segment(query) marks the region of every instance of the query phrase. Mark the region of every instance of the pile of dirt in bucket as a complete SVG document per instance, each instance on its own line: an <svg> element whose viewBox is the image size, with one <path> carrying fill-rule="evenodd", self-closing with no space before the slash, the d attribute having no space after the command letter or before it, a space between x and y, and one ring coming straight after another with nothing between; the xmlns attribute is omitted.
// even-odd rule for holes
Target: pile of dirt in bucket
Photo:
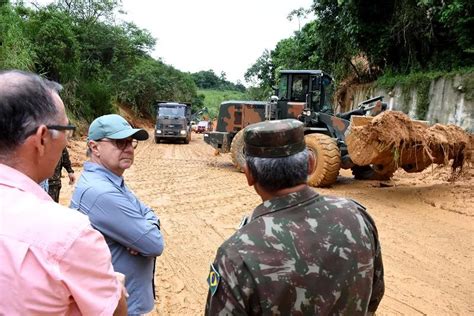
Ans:
<svg viewBox="0 0 474 316"><path fill-rule="evenodd" d="M440 164L448 164L450 160L453 160L452 166L453 170L462 169L465 162L471 159L472 136L456 125L446 125L436 124L430 127L423 122L411 120L407 115L401 112L387 111L377 116L368 124L361 126L352 126L346 138L349 155L354 163L361 166L374 164L383 166L394 165L402 168L408 172L420 172L433 163Z"/></svg>
<svg viewBox="0 0 474 316"><path fill-rule="evenodd" d="M446 125L436 124L427 130L427 139L433 158L433 163L442 164L447 164L448 160L453 160L453 169L460 167L467 161L471 161L472 141L472 136L459 127L454 125Z"/></svg>

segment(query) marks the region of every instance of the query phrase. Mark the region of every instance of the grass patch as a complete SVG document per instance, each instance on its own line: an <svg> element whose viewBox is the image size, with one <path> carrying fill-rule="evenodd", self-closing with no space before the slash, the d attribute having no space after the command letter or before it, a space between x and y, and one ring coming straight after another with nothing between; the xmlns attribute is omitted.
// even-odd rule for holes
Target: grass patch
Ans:
<svg viewBox="0 0 474 316"><path fill-rule="evenodd" d="M198 90L198 94L201 94L205 96L204 101L204 106L208 108L210 118L213 119L218 116L219 108L220 104L224 101L235 100L246 100L248 99L246 94L242 92L230 90Z"/></svg>

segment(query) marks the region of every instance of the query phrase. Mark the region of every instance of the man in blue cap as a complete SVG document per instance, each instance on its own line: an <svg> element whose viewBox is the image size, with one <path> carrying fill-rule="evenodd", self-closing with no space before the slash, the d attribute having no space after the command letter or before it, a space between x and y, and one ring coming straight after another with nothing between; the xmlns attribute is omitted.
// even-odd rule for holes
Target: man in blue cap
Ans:
<svg viewBox="0 0 474 316"><path fill-rule="evenodd" d="M161 255L164 246L163 239L160 229L160 221L151 208L142 203L125 185L123 175L124 171L132 166L134 159L134 150L140 141L148 140L149 134L143 129L135 129L121 116L114 114L100 116L91 123L88 134L88 147L87 154L90 160L85 162L83 171L73 194L70 207L88 215L93 227L100 231L104 235L112 255L112 263L115 270L126 275L125 283L129 296L127 303L129 315L148 313L154 308L154 286L153 282L156 256Z"/></svg>

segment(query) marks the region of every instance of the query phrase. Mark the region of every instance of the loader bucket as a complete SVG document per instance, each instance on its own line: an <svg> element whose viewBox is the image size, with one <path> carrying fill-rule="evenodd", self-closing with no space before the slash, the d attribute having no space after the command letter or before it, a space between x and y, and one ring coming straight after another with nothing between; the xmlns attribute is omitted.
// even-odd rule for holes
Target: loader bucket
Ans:
<svg viewBox="0 0 474 316"><path fill-rule="evenodd" d="M350 123L351 121L351 126L357 127L358 126L364 126L370 123L371 123L374 118L373 116L362 116L353 115L351 118ZM429 127L429 121L419 120L411 120L412 123L418 126L425 127Z"/></svg>
<svg viewBox="0 0 474 316"><path fill-rule="evenodd" d="M360 116L352 115L350 121L350 126L353 127L364 126L368 124L372 121L374 117L370 116Z"/></svg>
<svg viewBox="0 0 474 316"><path fill-rule="evenodd" d="M375 165L394 165L402 168L409 172L420 172L432 163L446 164L453 158L453 168L462 166L470 148L470 135L457 126L436 124L430 127L427 121L419 121L410 119L407 115L401 112L387 111L375 117L352 116L350 128L346 135L346 142L349 155L352 161L358 166Z"/></svg>

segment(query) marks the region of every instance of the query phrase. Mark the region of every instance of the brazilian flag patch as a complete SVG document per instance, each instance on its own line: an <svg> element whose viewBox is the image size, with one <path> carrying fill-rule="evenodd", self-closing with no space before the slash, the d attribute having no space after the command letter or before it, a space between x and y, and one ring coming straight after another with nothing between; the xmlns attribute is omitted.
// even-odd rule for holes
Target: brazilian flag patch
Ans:
<svg viewBox="0 0 474 316"><path fill-rule="evenodd" d="M208 285L209 283L209 288L213 297L214 293L215 294L218 288L218 285L220 281L221 277L217 270L212 263L210 266L210 271L209 275L207 279Z"/></svg>

